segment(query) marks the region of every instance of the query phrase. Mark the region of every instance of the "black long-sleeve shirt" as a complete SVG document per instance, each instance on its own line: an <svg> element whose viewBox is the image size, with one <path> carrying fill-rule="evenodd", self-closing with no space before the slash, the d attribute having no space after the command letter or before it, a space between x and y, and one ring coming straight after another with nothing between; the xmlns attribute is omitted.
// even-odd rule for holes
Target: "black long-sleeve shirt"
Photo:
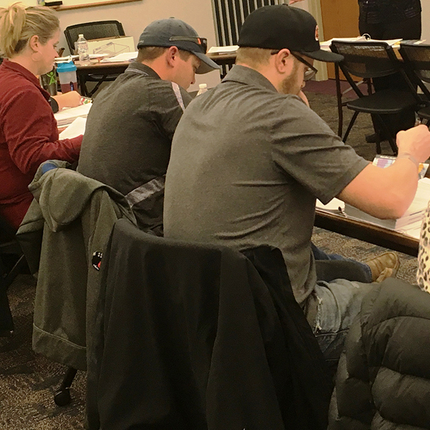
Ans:
<svg viewBox="0 0 430 430"><path fill-rule="evenodd" d="M421 13L421 4L420 0L359 0L360 17L360 21L372 24L396 22L415 17Z"/></svg>

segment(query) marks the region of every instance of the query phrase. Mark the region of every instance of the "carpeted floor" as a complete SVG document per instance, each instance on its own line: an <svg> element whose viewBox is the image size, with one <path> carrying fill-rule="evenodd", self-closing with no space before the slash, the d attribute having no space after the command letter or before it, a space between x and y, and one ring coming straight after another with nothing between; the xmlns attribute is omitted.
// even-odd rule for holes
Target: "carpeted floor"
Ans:
<svg viewBox="0 0 430 430"><path fill-rule="evenodd" d="M0 338L0 429L11 430L63 430L84 428L85 393L85 374L79 371L71 390L73 400L71 405L60 408L53 403L53 395L63 376L66 368L33 353L31 348L32 312L35 288L35 280L29 275L20 275L9 289L9 296L15 323L15 336L8 341ZM340 253L348 257L363 261L384 251L384 249L373 245L316 228L313 239L315 243L326 251ZM313 83L309 87L308 96L312 107L336 132L337 128L337 115L336 100L333 94L333 82ZM348 141L360 155L369 160L373 159L375 152L374 145L365 143L365 135L373 132L369 115L360 115ZM408 282L414 283L417 259L400 254L401 264L398 277ZM391 154L388 144L382 148L385 154ZM346 116L351 116L345 110Z"/></svg>

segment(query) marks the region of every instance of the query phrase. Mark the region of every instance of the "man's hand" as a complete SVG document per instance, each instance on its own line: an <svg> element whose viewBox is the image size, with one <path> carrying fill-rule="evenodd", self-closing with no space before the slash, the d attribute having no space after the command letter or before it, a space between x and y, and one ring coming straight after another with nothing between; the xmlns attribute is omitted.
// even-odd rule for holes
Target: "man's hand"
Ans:
<svg viewBox="0 0 430 430"><path fill-rule="evenodd" d="M405 131L401 131L397 133L396 140L399 155L404 154L408 154L415 158L417 162L425 162L430 156L430 132L427 126L421 124Z"/></svg>
<svg viewBox="0 0 430 430"><path fill-rule="evenodd" d="M310 107L309 102L307 97L303 92L301 89L298 95L304 102L308 107Z"/></svg>

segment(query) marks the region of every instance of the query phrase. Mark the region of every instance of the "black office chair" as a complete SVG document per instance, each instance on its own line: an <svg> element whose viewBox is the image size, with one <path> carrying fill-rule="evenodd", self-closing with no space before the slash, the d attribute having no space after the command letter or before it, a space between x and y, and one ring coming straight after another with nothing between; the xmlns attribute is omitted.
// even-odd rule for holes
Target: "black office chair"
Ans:
<svg viewBox="0 0 430 430"><path fill-rule="evenodd" d="M421 120L425 119L428 125L430 125L430 91L425 83L430 84L430 45L426 44L416 44L413 42L402 42L400 46L400 53L404 61L406 70L412 82L418 86L422 91L422 96L423 106L416 112Z"/></svg>
<svg viewBox="0 0 430 430"><path fill-rule="evenodd" d="M20 246L15 237L15 231L7 222L0 218L0 337L12 336L14 328L13 320L9 305L7 294L7 290L13 281L26 265L26 261Z"/></svg>
<svg viewBox="0 0 430 430"><path fill-rule="evenodd" d="M73 54L75 50L75 42L77 41L79 34L83 34L86 40L91 40L101 38L121 36L126 36L122 24L116 20L107 20L105 21L99 21L76 24L66 27L64 32L67 43L71 53ZM82 96L83 95L91 97L98 89L103 82L110 81L114 81L118 76L118 74L99 75L93 74L88 74L80 80ZM86 82L98 82L89 93L86 87Z"/></svg>
<svg viewBox="0 0 430 430"><path fill-rule="evenodd" d="M357 99L347 102L346 106L354 112L351 120L343 137L345 143L358 115L361 112L373 114L375 121L377 139L376 146L377 154L381 153L380 137L382 133L387 136L393 153L397 155L397 147L395 143L395 137L384 121L381 115L394 114L400 114L407 110L416 108L421 101L413 85L406 74L400 60L398 60L391 46L384 42L350 42L334 40L331 45L331 50L344 56L344 60L339 65L347 80L357 95ZM387 76L400 72L409 90L400 90L390 89L378 91L372 94L366 95L359 89L352 76L369 79Z"/></svg>

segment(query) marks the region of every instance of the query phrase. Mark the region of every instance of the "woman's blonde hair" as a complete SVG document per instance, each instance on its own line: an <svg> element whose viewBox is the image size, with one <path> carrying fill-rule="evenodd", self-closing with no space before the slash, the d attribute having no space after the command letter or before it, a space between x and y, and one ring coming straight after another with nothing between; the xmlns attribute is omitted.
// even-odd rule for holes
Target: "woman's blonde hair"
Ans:
<svg viewBox="0 0 430 430"><path fill-rule="evenodd" d="M22 51L25 47L32 36L37 35L41 43L44 44L50 39L59 28L59 20L54 11L46 7L27 7L23 4L18 2L13 4L7 8L0 8L0 51L1 55L10 58Z"/></svg>

